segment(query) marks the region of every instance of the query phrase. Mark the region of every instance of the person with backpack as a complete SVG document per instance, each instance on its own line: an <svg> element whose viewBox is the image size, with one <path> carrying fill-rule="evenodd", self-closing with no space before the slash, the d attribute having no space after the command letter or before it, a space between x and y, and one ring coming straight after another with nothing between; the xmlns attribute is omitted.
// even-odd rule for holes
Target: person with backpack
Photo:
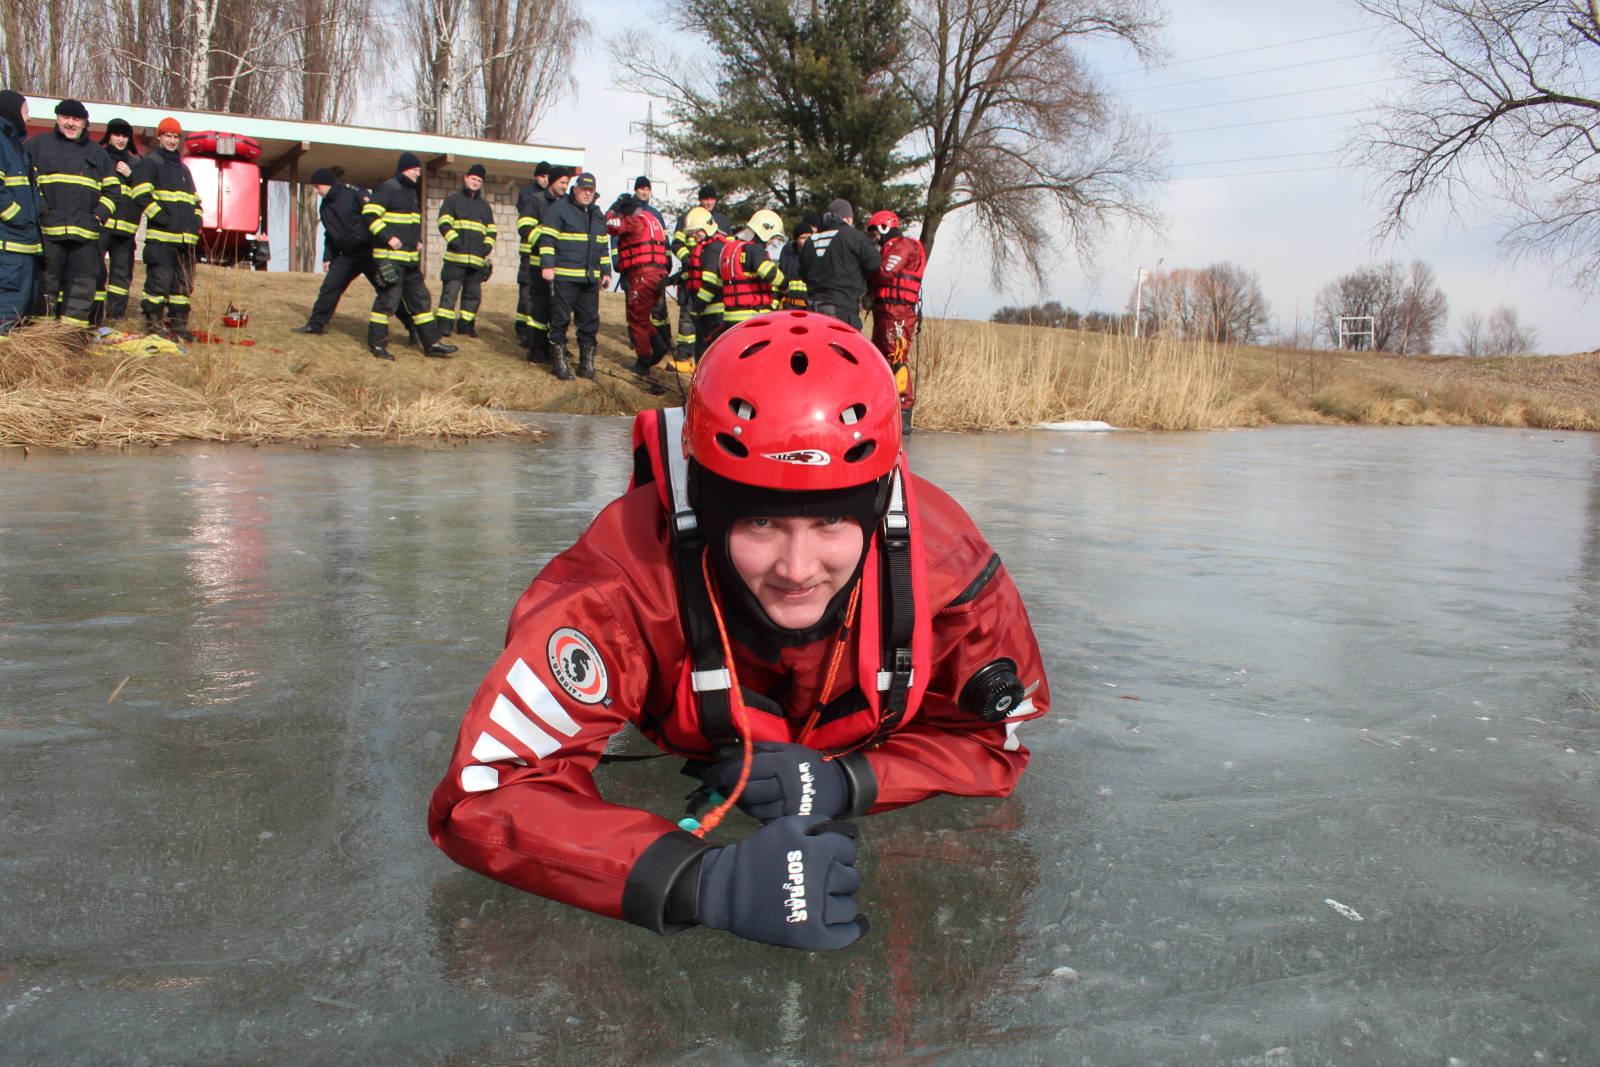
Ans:
<svg viewBox="0 0 1600 1067"><path fill-rule="evenodd" d="M427 815L431 838L453 861L510 886L665 934L700 924L758 942L804 950L843 949L868 931L857 904L856 819L939 796L1009 796L1030 759L1017 730L1049 711L1049 684L1018 589L969 516L950 496L911 472L901 446L899 402L888 364L861 333L810 311L761 314L721 333L704 356L682 409L644 411L634 421L634 484L535 577L512 611L505 649L472 699ZM680 821L603 798L593 776L612 738L631 724L702 783ZM734 808L761 824L736 844L708 836Z"/></svg>

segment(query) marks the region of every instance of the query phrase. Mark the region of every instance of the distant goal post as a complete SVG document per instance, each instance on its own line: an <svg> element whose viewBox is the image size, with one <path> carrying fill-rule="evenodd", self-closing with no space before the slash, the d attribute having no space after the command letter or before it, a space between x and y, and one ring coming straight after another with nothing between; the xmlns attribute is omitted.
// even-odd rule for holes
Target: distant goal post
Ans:
<svg viewBox="0 0 1600 1067"><path fill-rule="evenodd" d="M1337 319L1338 333L1338 348L1342 350L1371 350L1375 344L1375 317L1370 316L1342 316Z"/></svg>

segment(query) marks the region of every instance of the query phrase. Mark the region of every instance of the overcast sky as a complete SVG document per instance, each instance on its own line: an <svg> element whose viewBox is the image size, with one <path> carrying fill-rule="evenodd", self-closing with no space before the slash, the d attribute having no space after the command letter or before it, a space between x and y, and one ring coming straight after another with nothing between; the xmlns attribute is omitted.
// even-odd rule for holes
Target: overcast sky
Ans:
<svg viewBox="0 0 1600 1067"><path fill-rule="evenodd" d="M1126 52L1108 49L1094 57L1107 82L1169 135L1172 179L1157 196L1166 223L1160 236L1128 235L1107 245L1096 267L1086 269L1064 250L1044 292L1025 284L997 294L990 288L987 264L963 252L984 247L983 237L943 231L927 284L928 312L984 319L998 306L1056 299L1078 308L1121 309L1138 267L1199 267L1228 259L1258 273L1275 313L1286 320L1309 311L1319 285L1373 260L1422 258L1433 266L1450 301L1452 339L1463 314L1509 302L1541 331L1541 350L1565 353L1600 348L1600 308L1564 287L1542 266L1509 267L1498 258L1487 219L1431 219L1404 242L1374 249L1369 240L1374 211L1365 197L1366 173L1337 166L1337 150L1369 99L1390 85L1379 36L1351 4L1269 0L1169 0L1168 61L1144 71ZM611 88L613 65L603 38L626 26L651 25L660 6L628 0L586 0L582 8L597 30L593 45L576 63L579 94L558 104L539 126L535 141L583 147L606 199L627 187L643 165L643 134L628 125L645 121L648 99ZM688 182L659 157L651 169L681 196Z"/></svg>

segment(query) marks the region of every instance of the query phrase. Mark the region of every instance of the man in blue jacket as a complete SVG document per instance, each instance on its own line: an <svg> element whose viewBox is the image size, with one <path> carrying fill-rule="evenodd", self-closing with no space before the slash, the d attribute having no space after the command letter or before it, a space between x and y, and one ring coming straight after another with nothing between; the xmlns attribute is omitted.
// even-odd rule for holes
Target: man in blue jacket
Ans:
<svg viewBox="0 0 1600 1067"><path fill-rule="evenodd" d="M21 93L8 90L0 92L0 335L5 334L29 312L34 298L36 262L42 251L39 229L39 199L30 162L24 147L28 114L26 99Z"/></svg>

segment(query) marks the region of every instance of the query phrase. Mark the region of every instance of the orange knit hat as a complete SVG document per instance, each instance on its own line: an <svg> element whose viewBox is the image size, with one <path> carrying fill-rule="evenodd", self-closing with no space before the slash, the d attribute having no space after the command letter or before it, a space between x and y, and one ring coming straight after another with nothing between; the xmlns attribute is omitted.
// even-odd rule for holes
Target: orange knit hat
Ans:
<svg viewBox="0 0 1600 1067"><path fill-rule="evenodd" d="M181 134L183 132L182 127L178 120L170 116L162 119L158 125L157 130L158 133L168 133L168 132Z"/></svg>

